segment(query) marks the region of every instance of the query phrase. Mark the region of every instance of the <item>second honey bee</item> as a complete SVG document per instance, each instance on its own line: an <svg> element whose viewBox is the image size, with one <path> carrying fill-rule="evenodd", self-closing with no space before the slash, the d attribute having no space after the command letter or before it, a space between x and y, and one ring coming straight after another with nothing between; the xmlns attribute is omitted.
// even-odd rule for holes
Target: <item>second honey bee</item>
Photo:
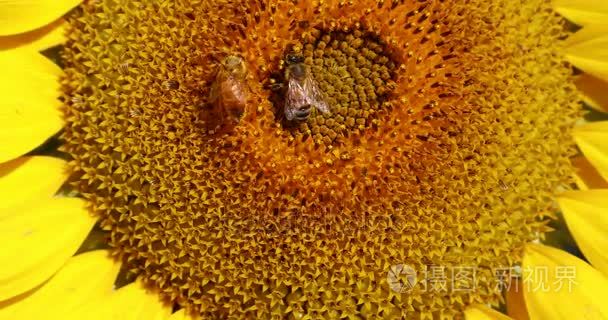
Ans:
<svg viewBox="0 0 608 320"><path fill-rule="evenodd" d="M212 108L214 120L218 125L223 124L233 125L239 122L240 118L244 112L249 92L249 88L246 83L247 69L245 62L240 56L230 55L224 58L220 66L215 79L211 87L208 101Z"/></svg>
<svg viewBox="0 0 608 320"><path fill-rule="evenodd" d="M294 120L303 121L307 119L311 113L313 107L324 113L329 113L330 109L328 105L325 101L322 93L312 75L309 68L304 62L304 56L297 54L288 54L285 60L287 64L285 75L287 82L284 111L286 119L290 121Z"/></svg>

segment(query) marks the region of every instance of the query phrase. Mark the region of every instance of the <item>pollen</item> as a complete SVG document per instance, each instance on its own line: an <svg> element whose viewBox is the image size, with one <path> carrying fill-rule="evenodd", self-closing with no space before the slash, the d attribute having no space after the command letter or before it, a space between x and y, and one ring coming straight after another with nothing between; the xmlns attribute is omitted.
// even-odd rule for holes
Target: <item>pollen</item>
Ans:
<svg viewBox="0 0 608 320"><path fill-rule="evenodd" d="M463 319L463 309L472 304L498 305L503 300L495 272L520 263L523 246L548 232L555 192L571 188L573 171L569 158L576 153L570 130L582 113L571 70L561 53L564 22L552 11L549 0L287 1L234 1L88 0L71 14L63 53L64 151L70 155L71 182L99 218L116 258L123 261L127 272L159 290L165 298L206 319L241 318L337 319L352 318ZM287 125L280 115L282 97L268 86L281 79L284 56L293 49L301 53L332 110L328 115L314 111L305 121ZM243 113L231 130L209 131L209 95L221 63L226 56L239 56L246 64L247 97Z"/></svg>

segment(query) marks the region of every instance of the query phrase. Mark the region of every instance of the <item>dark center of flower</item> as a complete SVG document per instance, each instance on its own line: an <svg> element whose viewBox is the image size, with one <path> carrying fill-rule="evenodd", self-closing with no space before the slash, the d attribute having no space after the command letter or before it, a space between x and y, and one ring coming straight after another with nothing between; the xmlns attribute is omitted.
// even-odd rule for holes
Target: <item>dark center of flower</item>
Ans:
<svg viewBox="0 0 608 320"><path fill-rule="evenodd" d="M376 115L381 111L390 112L390 105L387 101L388 96L396 86L394 80L399 64L392 60L388 48L377 35L361 29L360 26L354 26L343 31L322 31L315 29L305 34L302 41L291 49L296 51L303 56L305 64L310 67L310 71L330 109L329 113L322 113L313 107L310 117L303 121L288 123L288 127L295 127L294 133L295 137L312 137L317 144L330 145L337 141L343 141L354 130L362 131L378 123ZM285 100L284 96L275 97L275 104L278 105L279 113L283 111ZM283 75L286 66L282 65L280 76L273 81L289 82Z"/></svg>

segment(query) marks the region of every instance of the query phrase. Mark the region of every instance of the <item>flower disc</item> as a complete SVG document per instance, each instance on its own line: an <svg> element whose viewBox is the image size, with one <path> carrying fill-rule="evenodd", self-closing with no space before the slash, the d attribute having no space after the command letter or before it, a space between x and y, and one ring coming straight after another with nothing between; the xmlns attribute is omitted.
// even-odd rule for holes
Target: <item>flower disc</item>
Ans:
<svg viewBox="0 0 608 320"><path fill-rule="evenodd" d="M360 1L170 1L105 0L87 2L70 17L69 40L65 47L65 149L72 157L73 183L99 216L115 252L134 272L174 301L207 318L338 317L391 318L462 318L462 309L473 303L498 304L502 294L496 287L495 270L519 263L523 245L548 230L545 216L553 207L552 197L559 188L570 188L572 169L568 158L574 153L570 130L580 113L570 69L558 53L563 36L562 22L552 11L548 0ZM268 89L272 79L284 77L284 54L299 47L331 108L330 114L316 114L297 124L286 123L281 116L280 95ZM205 124L209 91L225 55L241 56L246 63L248 96L244 114L232 131L211 132ZM465 279L454 270L472 270ZM401 276L406 287L393 283Z"/></svg>

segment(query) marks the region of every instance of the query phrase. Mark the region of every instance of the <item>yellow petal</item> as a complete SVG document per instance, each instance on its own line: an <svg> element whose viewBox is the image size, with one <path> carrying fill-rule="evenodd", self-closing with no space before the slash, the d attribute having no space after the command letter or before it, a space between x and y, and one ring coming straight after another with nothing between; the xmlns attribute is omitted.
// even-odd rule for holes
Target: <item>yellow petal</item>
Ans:
<svg viewBox="0 0 608 320"><path fill-rule="evenodd" d="M512 282L509 287L506 294L506 300L507 314L512 318L516 320L529 320L528 312L527 312L524 298L523 293L521 289L522 288L521 279L513 278L509 280Z"/></svg>
<svg viewBox="0 0 608 320"><path fill-rule="evenodd" d="M4 36L26 32L42 27L58 19L81 2L81 0L0 0L0 36Z"/></svg>
<svg viewBox="0 0 608 320"><path fill-rule="evenodd" d="M113 285L121 265L114 261L105 250L99 250L82 254L71 258L59 272L48 281L43 287L27 298L0 313L0 319L63 319L63 315L72 311L90 301L103 300L112 293Z"/></svg>
<svg viewBox="0 0 608 320"><path fill-rule="evenodd" d="M7 215L17 214L20 207L27 206L32 206L51 198L57 191L64 182L67 177L65 166L65 161L56 158L37 156L35 157L24 157L5 163L0 164L0 219L2 219Z"/></svg>
<svg viewBox="0 0 608 320"><path fill-rule="evenodd" d="M531 319L608 319L608 306L605 301L608 294L608 279L601 273L593 268L583 261L563 251L553 248L538 244L530 244L526 246L523 261L523 287L527 308Z"/></svg>
<svg viewBox="0 0 608 320"><path fill-rule="evenodd" d="M605 81L608 81L608 35L604 34L593 37L589 36L581 37L581 40L572 40L565 50L567 59L574 65L584 71L596 77Z"/></svg>
<svg viewBox="0 0 608 320"><path fill-rule="evenodd" d="M76 198L57 198L40 202L39 206L27 208L21 212L5 216L0 222L0 242L2 246L0 253L0 300L5 300L33 288L49 278L75 253L95 223L95 219L86 211L84 201Z"/></svg>
<svg viewBox="0 0 608 320"><path fill-rule="evenodd" d="M575 181L579 189L584 190L593 189L608 188L608 181L602 178L598 172L593 166L586 158L582 156L578 156L571 160L573 164L576 169Z"/></svg>
<svg viewBox="0 0 608 320"><path fill-rule="evenodd" d="M168 319L171 313L171 307L161 302L157 293L146 290L140 282L136 282L128 285L117 290L110 296L100 301L93 301L77 312L67 317L67 319L97 319L104 320L108 319L117 320L163 320Z"/></svg>
<svg viewBox="0 0 608 320"><path fill-rule="evenodd" d="M476 305L470 307L465 310L465 316L466 320L510 320L512 319L486 306L482 305Z"/></svg>
<svg viewBox="0 0 608 320"><path fill-rule="evenodd" d="M604 0L554 0L553 3L555 10L568 19L579 25L584 25L596 23L597 24L606 23L606 19L608 19L608 3Z"/></svg>
<svg viewBox="0 0 608 320"><path fill-rule="evenodd" d="M585 26L571 35L566 39L564 43L566 47L568 47L604 36L605 36L608 31L608 25L598 25L594 24L594 25Z"/></svg>
<svg viewBox="0 0 608 320"><path fill-rule="evenodd" d="M578 88L583 94L585 102L598 111L608 112L608 95L606 92L606 88L608 88L608 82L591 75L583 73L582 75L578 76L575 82ZM604 25L593 25L587 26L578 31L566 40L566 47L572 47L585 42L600 38L608 34L608 24Z"/></svg>
<svg viewBox="0 0 608 320"><path fill-rule="evenodd" d="M108 304L109 297L106 296L97 301L91 301L83 306L71 312L66 313L61 320L106 320L110 319L106 317L107 310L108 309L104 307Z"/></svg>
<svg viewBox="0 0 608 320"><path fill-rule="evenodd" d="M586 257L595 268L608 275L608 189L597 189L597 190L565 192L558 197L558 202L565 218L567 225L578 245Z"/></svg>
<svg viewBox="0 0 608 320"><path fill-rule="evenodd" d="M579 147L585 156L589 161L597 170L602 177L606 180L608 180L608 121L601 122L595 122L574 128L574 137Z"/></svg>
<svg viewBox="0 0 608 320"><path fill-rule="evenodd" d="M583 95L583 99L588 105L596 110L603 112L608 112L608 82L599 79L590 75L586 74L581 74L575 81L576 86Z"/></svg>
<svg viewBox="0 0 608 320"><path fill-rule="evenodd" d="M59 77L62 73L61 69L39 53L28 50L9 50L0 52L0 70L2 70L2 77L0 77L0 142L0 162L4 162L25 154L41 144L54 134L60 130L63 125L62 117L58 108L60 104L58 99L60 90Z"/></svg>
<svg viewBox="0 0 608 320"><path fill-rule="evenodd" d="M61 44L65 42L65 21L60 20L42 28L16 35L6 36L0 36L0 51L12 49L28 49L34 51L41 51Z"/></svg>

